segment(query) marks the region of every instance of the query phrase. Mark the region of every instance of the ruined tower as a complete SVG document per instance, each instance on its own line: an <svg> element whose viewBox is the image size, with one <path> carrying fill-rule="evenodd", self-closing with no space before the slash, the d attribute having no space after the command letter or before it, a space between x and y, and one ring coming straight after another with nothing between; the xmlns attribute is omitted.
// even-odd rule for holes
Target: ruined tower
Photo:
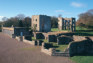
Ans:
<svg viewBox="0 0 93 63"><path fill-rule="evenodd" d="M49 16L43 15L33 15L32 17L32 21L31 25L32 23L32 28L35 28L37 30L35 31L42 32L47 32L51 31L51 18Z"/></svg>
<svg viewBox="0 0 93 63"><path fill-rule="evenodd" d="M59 17L58 20L58 28L61 30L72 30L70 31L74 32L76 28L76 22L75 18L65 18Z"/></svg>

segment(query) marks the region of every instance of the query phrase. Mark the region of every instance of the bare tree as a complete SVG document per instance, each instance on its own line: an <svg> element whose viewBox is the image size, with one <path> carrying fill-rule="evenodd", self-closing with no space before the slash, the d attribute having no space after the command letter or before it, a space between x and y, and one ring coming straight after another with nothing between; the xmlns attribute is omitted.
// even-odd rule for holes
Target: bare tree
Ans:
<svg viewBox="0 0 93 63"><path fill-rule="evenodd" d="M23 20L25 17L25 15L23 14L19 14L16 16L19 20Z"/></svg>
<svg viewBox="0 0 93 63"><path fill-rule="evenodd" d="M90 10L84 13L81 13L79 16L79 18L77 22L77 25L82 25L88 27L93 27L93 9Z"/></svg>
<svg viewBox="0 0 93 63"><path fill-rule="evenodd" d="M3 21L7 21L9 19L7 17L3 17L2 19Z"/></svg>

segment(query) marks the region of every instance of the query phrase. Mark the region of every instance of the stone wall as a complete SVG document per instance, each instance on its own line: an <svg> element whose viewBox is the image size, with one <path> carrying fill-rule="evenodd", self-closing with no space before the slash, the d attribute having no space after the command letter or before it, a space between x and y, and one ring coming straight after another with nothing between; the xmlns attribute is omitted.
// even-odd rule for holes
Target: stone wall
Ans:
<svg viewBox="0 0 93 63"><path fill-rule="evenodd" d="M69 44L72 40L73 42L73 38L72 37L63 35L63 36L58 37L57 40L58 45L65 44Z"/></svg>
<svg viewBox="0 0 93 63"><path fill-rule="evenodd" d="M24 36L24 39L32 41L32 36Z"/></svg>
<svg viewBox="0 0 93 63"><path fill-rule="evenodd" d="M18 27L2 27L2 32L7 34L11 36L15 36L13 35L18 36L20 36L20 33L23 32L23 36L27 35L31 35L28 28L26 28L20 27L22 28Z"/></svg>
<svg viewBox="0 0 93 63"><path fill-rule="evenodd" d="M45 37L43 33L37 32L35 33L34 31L34 35L35 39L45 39Z"/></svg>
<svg viewBox="0 0 93 63"><path fill-rule="evenodd" d="M53 48L46 49L45 44L46 43L42 43L41 52L42 52L51 56L60 56L65 57L69 57L69 53L63 52L56 52L56 50L57 49Z"/></svg>
<svg viewBox="0 0 93 63"><path fill-rule="evenodd" d="M11 36L12 36L13 33L14 35L14 28L10 27L2 27L2 32Z"/></svg>
<svg viewBox="0 0 93 63"><path fill-rule="evenodd" d="M73 35L73 40L76 41L80 41L85 40L87 39L83 36L77 36Z"/></svg>
<svg viewBox="0 0 93 63"><path fill-rule="evenodd" d="M49 16L43 15L33 15L32 18L32 28L35 28L37 30L35 31L42 32L47 32L51 31L51 18Z"/></svg>
<svg viewBox="0 0 93 63"><path fill-rule="evenodd" d="M55 35L48 35L48 42L57 42L57 36Z"/></svg>
<svg viewBox="0 0 93 63"><path fill-rule="evenodd" d="M16 36L20 36L21 31L23 34L23 36L28 35L30 35L29 28L21 27L14 27L14 33Z"/></svg>
<svg viewBox="0 0 93 63"><path fill-rule="evenodd" d="M78 41L74 41L69 44L69 50L70 56L76 55L80 55L83 54L81 55L86 54L90 54L93 49L93 42L91 40L87 39L86 40ZM92 52L92 54L93 54L93 53Z"/></svg>
<svg viewBox="0 0 93 63"><path fill-rule="evenodd" d="M25 40L25 36L16 36L15 39L18 39L16 40L21 41L35 46L41 46L43 42L44 41L38 40L32 40L34 41L26 39Z"/></svg>
<svg viewBox="0 0 93 63"><path fill-rule="evenodd" d="M58 28L61 30L68 30L66 29L73 31L71 32L75 31L76 27L76 22L75 18L63 18L59 17L58 20Z"/></svg>

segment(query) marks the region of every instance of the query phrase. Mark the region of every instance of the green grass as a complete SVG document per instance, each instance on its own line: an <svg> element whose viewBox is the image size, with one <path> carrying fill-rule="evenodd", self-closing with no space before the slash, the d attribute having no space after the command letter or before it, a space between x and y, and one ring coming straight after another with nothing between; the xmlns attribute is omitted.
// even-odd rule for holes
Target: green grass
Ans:
<svg viewBox="0 0 93 63"><path fill-rule="evenodd" d="M57 28L51 28L51 31L55 32L58 31L69 31L67 30L60 30Z"/></svg>
<svg viewBox="0 0 93 63"><path fill-rule="evenodd" d="M32 37L32 40L42 40L44 42L49 42L45 39L35 39L35 37Z"/></svg>
<svg viewBox="0 0 93 63"><path fill-rule="evenodd" d="M57 28L52 28L51 31L62 31Z"/></svg>
<svg viewBox="0 0 93 63"><path fill-rule="evenodd" d="M57 45L57 43L53 42L46 42L48 43L52 43L53 44L53 48L54 48L58 51L63 51L69 46L67 45Z"/></svg>
<svg viewBox="0 0 93 63"><path fill-rule="evenodd" d="M68 45L57 45L60 47L56 48L56 50L63 51L67 48Z"/></svg>
<svg viewBox="0 0 93 63"><path fill-rule="evenodd" d="M76 34L80 35L81 36L93 36L93 31L91 31L91 29L86 28L78 26L76 28ZM60 30L57 28L53 28L50 30L54 32L59 31L70 31L68 30Z"/></svg>
<svg viewBox="0 0 93 63"><path fill-rule="evenodd" d="M54 43L53 45L54 47L57 46L56 50L60 51L64 51L68 46L69 45L58 45Z"/></svg>
<svg viewBox="0 0 93 63"><path fill-rule="evenodd" d="M73 57L69 58L76 63L93 63L93 56L75 56Z"/></svg>
<svg viewBox="0 0 93 63"><path fill-rule="evenodd" d="M91 29L83 28L85 27L78 27L80 26L76 27L76 33L81 36L93 36L93 30Z"/></svg>
<svg viewBox="0 0 93 63"><path fill-rule="evenodd" d="M82 27L78 26L77 25L76 30L91 30L83 27Z"/></svg>
<svg viewBox="0 0 93 63"><path fill-rule="evenodd" d="M32 40L36 40L35 37L32 37Z"/></svg>

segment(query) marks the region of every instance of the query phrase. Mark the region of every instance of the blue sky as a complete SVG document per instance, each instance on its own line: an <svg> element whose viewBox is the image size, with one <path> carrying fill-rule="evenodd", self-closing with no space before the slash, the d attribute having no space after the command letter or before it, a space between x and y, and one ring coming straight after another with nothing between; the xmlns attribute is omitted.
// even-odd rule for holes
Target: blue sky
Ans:
<svg viewBox="0 0 93 63"><path fill-rule="evenodd" d="M88 11L89 9L93 9L93 0L0 0L0 20L4 17L9 17L7 18L13 17L19 14L24 14L26 16L32 17L30 16L35 15L39 15L40 14L52 16L58 16L60 14L63 16L61 17L66 17L71 18L69 17L74 17L78 19L78 16L80 13Z"/></svg>

